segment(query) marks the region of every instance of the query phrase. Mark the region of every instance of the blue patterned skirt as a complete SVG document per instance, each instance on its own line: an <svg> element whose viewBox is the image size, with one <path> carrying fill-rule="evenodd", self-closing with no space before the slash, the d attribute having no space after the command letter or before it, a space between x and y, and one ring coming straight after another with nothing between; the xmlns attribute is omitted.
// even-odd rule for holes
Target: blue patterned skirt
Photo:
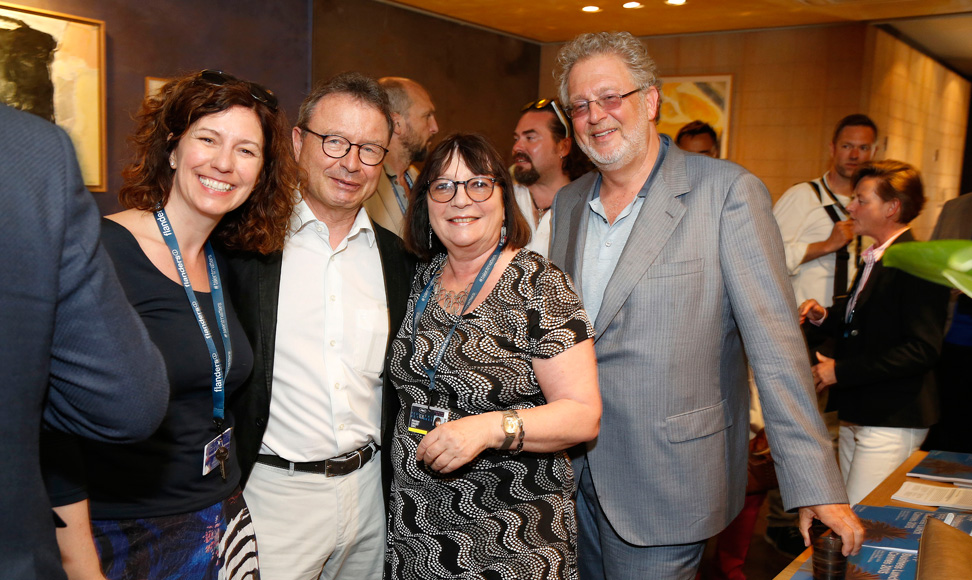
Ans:
<svg viewBox="0 0 972 580"><path fill-rule="evenodd" d="M256 542L250 516L241 492L238 488L229 498L210 507L186 514L128 520L92 520L95 542L105 575L110 580L256 580L260 578Z"/></svg>

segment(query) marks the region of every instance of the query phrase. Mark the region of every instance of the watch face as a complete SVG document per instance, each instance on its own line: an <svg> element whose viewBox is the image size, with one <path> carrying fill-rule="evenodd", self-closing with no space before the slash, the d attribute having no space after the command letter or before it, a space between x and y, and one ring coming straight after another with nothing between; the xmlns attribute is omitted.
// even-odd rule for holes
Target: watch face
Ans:
<svg viewBox="0 0 972 580"><path fill-rule="evenodd" d="M518 423L515 417L511 416L504 416L504 429L505 433L509 434L513 434L516 432Z"/></svg>

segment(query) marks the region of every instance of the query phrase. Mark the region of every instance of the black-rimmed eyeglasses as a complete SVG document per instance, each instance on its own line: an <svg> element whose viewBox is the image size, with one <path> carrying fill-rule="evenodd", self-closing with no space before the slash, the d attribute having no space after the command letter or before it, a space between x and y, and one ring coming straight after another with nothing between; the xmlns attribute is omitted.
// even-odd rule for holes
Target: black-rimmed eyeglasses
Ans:
<svg viewBox="0 0 972 580"><path fill-rule="evenodd" d="M526 112L530 110L551 110L565 128L567 137L571 137L571 128L565 113L556 99L541 99L528 103L521 108L521 112Z"/></svg>
<svg viewBox="0 0 972 580"><path fill-rule="evenodd" d="M221 86L232 82L241 83L247 86L252 97L257 101L265 105L273 112L277 112L278 106L278 100L272 91L256 83L240 79L230 74L218 70L206 69L199 73L198 78L214 86Z"/></svg>
<svg viewBox="0 0 972 580"><path fill-rule="evenodd" d="M581 118L589 114L590 110L590 104L595 103L604 111L609 111L614 110L620 107L624 99L644 89L638 88L623 94L617 94L609 93L592 100L580 100L572 102L566 107L566 113L573 119Z"/></svg>
<svg viewBox="0 0 972 580"><path fill-rule="evenodd" d="M323 135L306 128L300 130L315 135L321 139L323 153L329 157L337 159L345 157L350 151L353 145L358 148L358 158L362 164L370 166L376 166L381 164L388 151L385 147L372 143L365 143L363 144L353 143L344 137L339 135Z"/></svg>
<svg viewBox="0 0 972 580"><path fill-rule="evenodd" d="M452 200L457 193L459 185L464 186L467 195L473 202L483 202L490 198L495 187L496 178L486 176L476 176L463 181L452 180L445 178L440 178L433 180L429 183L428 195L434 201L441 203L446 203Z"/></svg>

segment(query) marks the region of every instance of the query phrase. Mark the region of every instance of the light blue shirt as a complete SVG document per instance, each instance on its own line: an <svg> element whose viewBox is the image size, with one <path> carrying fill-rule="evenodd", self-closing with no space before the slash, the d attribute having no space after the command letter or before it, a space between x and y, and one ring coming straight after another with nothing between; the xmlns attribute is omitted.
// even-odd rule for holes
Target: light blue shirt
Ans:
<svg viewBox="0 0 972 580"><path fill-rule="evenodd" d="M599 196L601 177L599 175L593 187L593 197L589 204L591 210L588 214L587 234L583 255L582 270L582 295L584 306L592 321L596 320L603 298L604 292L623 251L631 231L643 205L652 182L655 177L668 149L667 139L660 139L659 153L650 175L633 201L620 212L613 224L609 223Z"/></svg>

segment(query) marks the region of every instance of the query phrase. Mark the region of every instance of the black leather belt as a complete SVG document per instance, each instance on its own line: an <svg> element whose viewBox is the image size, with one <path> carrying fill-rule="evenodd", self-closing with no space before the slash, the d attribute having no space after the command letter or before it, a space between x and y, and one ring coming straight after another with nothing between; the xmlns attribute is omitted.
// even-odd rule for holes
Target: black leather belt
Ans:
<svg viewBox="0 0 972 580"><path fill-rule="evenodd" d="M370 441L367 445L343 455L321 461L311 462L291 462L276 455L262 454L258 455L257 462L263 464L287 470L291 473L295 471L322 474L328 477L341 476L351 473L364 466L377 454L379 447L374 441Z"/></svg>

